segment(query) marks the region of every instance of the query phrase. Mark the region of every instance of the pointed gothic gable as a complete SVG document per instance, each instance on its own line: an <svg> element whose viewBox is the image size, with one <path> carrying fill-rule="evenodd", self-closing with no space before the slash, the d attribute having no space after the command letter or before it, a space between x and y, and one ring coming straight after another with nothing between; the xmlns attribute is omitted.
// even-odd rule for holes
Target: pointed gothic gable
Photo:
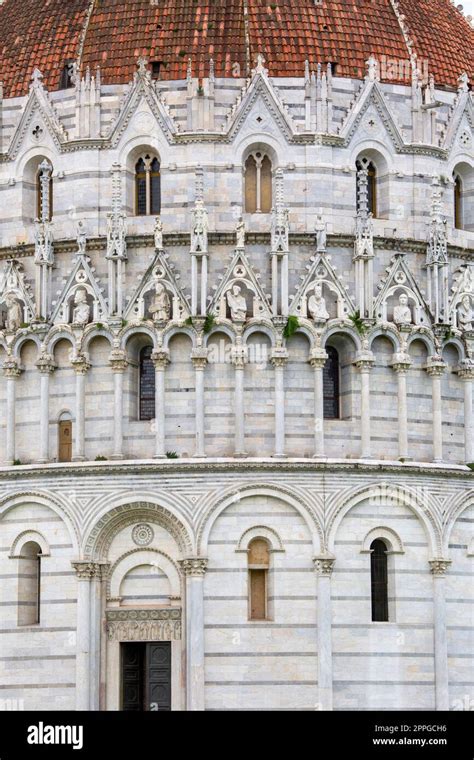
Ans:
<svg viewBox="0 0 474 760"><path fill-rule="evenodd" d="M25 105L18 125L13 135L8 152L9 159L14 160L17 156L29 130L33 130L36 126L35 121L38 121L41 130L45 129L53 141L58 151L67 140L68 136L59 119L50 100L49 96L42 83L42 76L38 69L35 69L29 95ZM40 144L45 143L43 138Z"/></svg>
<svg viewBox="0 0 474 760"><path fill-rule="evenodd" d="M424 294L420 290L414 277L407 265L403 254L398 254L393 257L389 266L386 270L387 274L381 280L378 286L379 292L374 304L374 315L376 319L385 322L393 322L393 309L397 304L397 300L400 294L404 293L408 296L408 300L412 313L412 321L414 325L430 327L432 319L429 308L425 300Z"/></svg>
<svg viewBox="0 0 474 760"><path fill-rule="evenodd" d="M397 124L378 82L367 79L364 84L360 93L357 95L347 116L341 127L340 136L344 141L344 145L348 146L351 142L355 134L360 128L363 121L367 121L369 117L368 113L371 108L373 115L377 114L377 119L383 126L386 132L389 136L396 150L401 151L405 145L405 141L400 127Z"/></svg>
<svg viewBox="0 0 474 760"><path fill-rule="evenodd" d="M13 259L7 261L3 270L0 274L0 304L4 304L6 296L10 295L23 303L25 323L29 323L34 317L35 313L35 306L31 289L26 280L25 274L21 263Z"/></svg>
<svg viewBox="0 0 474 760"><path fill-rule="evenodd" d="M107 304L103 294L103 290L100 286L99 282L95 276L95 269L90 266L90 261L89 257L83 254L77 254L76 262L57 300L52 303L53 311L51 320L53 324L67 324L71 322L71 315L72 305L76 291L81 288L85 289L92 302L92 321L99 321L107 318L108 312Z"/></svg>
<svg viewBox="0 0 474 760"><path fill-rule="evenodd" d="M164 287L171 301L171 321L181 322L191 315L190 305L178 282L180 275L174 269L173 265L169 260L168 254L162 250L158 250L134 294L127 304L125 318L130 321L140 321L147 316L147 302L152 298L156 285L160 282Z"/></svg>
<svg viewBox="0 0 474 760"><path fill-rule="evenodd" d="M235 253L229 266L219 285L214 287L215 292L210 302L209 311L217 317L224 319L228 318L229 313L226 295L235 286L241 287L241 294L250 296L252 303L250 307L249 297L246 298L247 304L247 318L271 317L271 310L269 301L259 280L260 275L254 271L243 249L236 249ZM246 292L242 292L243 288Z"/></svg>
<svg viewBox="0 0 474 760"><path fill-rule="evenodd" d="M316 284L321 284L323 296L326 300L326 306L331 318L343 319L355 311L354 303L336 270L331 261L331 257L323 253L318 253L310 258L310 262L306 265L307 272L298 288L296 294L291 298L290 314L304 318L308 318L308 297L313 291ZM331 311L331 304L335 305Z"/></svg>
<svg viewBox="0 0 474 760"><path fill-rule="evenodd" d="M471 308L474 308L474 265L471 264L459 267L453 276L453 285L451 289L451 296L449 300L449 309L450 323L457 326L457 310L464 297L469 296Z"/></svg>
<svg viewBox="0 0 474 760"><path fill-rule="evenodd" d="M139 108L141 102L146 103L166 139L169 143L177 133L177 129L156 83L152 81L150 72L146 69L146 59L138 59L138 70L123 97L116 120L112 123L108 137L112 146L116 146Z"/></svg>
<svg viewBox="0 0 474 760"><path fill-rule="evenodd" d="M442 147L449 152L458 152L456 151L471 153L472 149L474 132L474 106L472 93L468 91L459 93L457 99L450 112L449 119L442 144Z"/></svg>

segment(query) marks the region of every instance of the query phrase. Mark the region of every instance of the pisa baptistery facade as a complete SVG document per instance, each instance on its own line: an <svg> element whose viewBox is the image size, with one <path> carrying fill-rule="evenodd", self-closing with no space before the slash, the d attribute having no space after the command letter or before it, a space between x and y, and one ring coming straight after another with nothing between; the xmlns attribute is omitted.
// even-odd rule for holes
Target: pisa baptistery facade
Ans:
<svg viewBox="0 0 474 760"><path fill-rule="evenodd" d="M30 710L390 710L473 709L473 483L474 277L473 24L448 0L359 0L355 2L220 0L212 3L166 0L38 2L6 0L0 5L0 600L0 701Z"/></svg>

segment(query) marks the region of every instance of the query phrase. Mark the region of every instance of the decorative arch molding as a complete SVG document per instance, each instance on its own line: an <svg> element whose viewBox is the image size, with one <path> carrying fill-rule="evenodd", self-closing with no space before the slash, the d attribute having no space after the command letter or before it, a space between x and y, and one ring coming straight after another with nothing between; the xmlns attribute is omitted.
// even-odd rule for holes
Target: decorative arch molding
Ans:
<svg viewBox="0 0 474 760"><path fill-rule="evenodd" d="M422 342L431 356L436 354L434 339L431 333L426 332L414 331L410 336L407 341L407 349L408 353L411 345L414 341L418 341Z"/></svg>
<svg viewBox="0 0 474 760"><path fill-rule="evenodd" d="M445 516L443 528L443 545L444 555L442 551L439 556L448 556L448 550L451 534L457 521L463 512L469 508L474 506L474 490L467 490L455 495L445 510ZM474 546L471 541L471 551Z"/></svg>
<svg viewBox="0 0 474 760"><path fill-rule="evenodd" d="M208 540L213 527L220 514L228 507L241 500L253 497L268 496L284 502L293 507L304 521L312 539L314 553L321 553L324 542L322 520L318 515L314 506L308 503L307 499L296 489L285 488L284 486L271 484L250 484L231 488L203 510L198 520L197 531L197 553L203 556L207 555ZM322 506L320 502L319 506L322 514Z"/></svg>
<svg viewBox="0 0 474 760"><path fill-rule="evenodd" d="M37 491L25 491L12 494L8 494L0 499L0 522L8 512L18 506L28 503L48 508L58 516L64 523L68 531L75 552L78 553L80 545L80 531L78 525L68 513L66 506L50 494Z"/></svg>
<svg viewBox="0 0 474 760"><path fill-rule="evenodd" d="M72 350L75 350L76 346L76 340L72 330L66 326L62 325L57 327L53 327L47 336L46 340L44 341L47 346L47 353L53 355L56 344L61 340L65 340L71 343Z"/></svg>
<svg viewBox="0 0 474 760"><path fill-rule="evenodd" d="M345 492L336 494L327 506L327 548L329 552L335 553L335 541L338 530L345 516L350 510L369 498L390 499L396 503L404 505L411 509L418 518L423 526L429 543L430 556L442 556L441 526L437 517L437 509L429 499L427 492L423 491L423 500L411 489L387 482L367 484Z"/></svg>
<svg viewBox="0 0 474 760"><path fill-rule="evenodd" d="M166 553L154 547L141 547L129 551L119 557L116 561L110 568L107 585L107 596L115 598L120 597L120 587L124 579L129 572L136 567L143 565L155 565L160 567L165 573L170 583L171 595L175 597L181 597L182 578L179 567L175 561ZM160 560L153 561L154 557L158 557Z"/></svg>
<svg viewBox="0 0 474 760"><path fill-rule="evenodd" d="M295 335L302 335L306 337L309 342L310 350L314 349L316 347L319 335L313 324L309 320L304 318L300 318L299 325L293 334L289 339L285 339L285 345L288 347L291 342L291 338Z"/></svg>
<svg viewBox="0 0 474 760"><path fill-rule="evenodd" d="M267 526L258 525L248 529L242 534L237 545L236 552L248 553L249 544L256 538L262 538L267 540L271 547L270 551L274 553L277 552L285 552L282 541L276 530Z"/></svg>
<svg viewBox="0 0 474 760"><path fill-rule="evenodd" d="M163 335L163 348L168 349L170 341L177 335L181 334L186 336L190 339L192 343L192 347L195 348L197 340L197 334L194 329L189 327L183 326L173 325L164 330Z"/></svg>
<svg viewBox="0 0 474 760"><path fill-rule="evenodd" d="M114 337L112 333L105 328L97 328L97 325L92 323L93 324L88 325L84 331L81 343L81 348L83 352L88 353L90 344L94 339L101 337L106 339L109 343L112 348L114 344Z"/></svg>
<svg viewBox="0 0 474 760"><path fill-rule="evenodd" d="M257 332L266 335L269 339L273 348L276 344L276 332L272 323L268 320L257 319L253 320L249 320L249 323L243 334L243 343L247 344L249 337Z"/></svg>
<svg viewBox="0 0 474 760"><path fill-rule="evenodd" d="M84 548L84 559L106 559L112 542L116 535L127 526L139 522L152 522L168 531L176 541L183 556L192 555L193 551L192 533L182 520L168 508L156 503L137 501L139 502L129 502L110 509L97 520L85 539Z"/></svg>
<svg viewBox="0 0 474 760"><path fill-rule="evenodd" d="M372 350L372 343L378 338L385 338L391 342L395 353L401 352L401 341L399 332L393 327L389 325L379 325L369 332L367 337L369 344L369 350Z"/></svg>
<svg viewBox="0 0 474 760"><path fill-rule="evenodd" d="M38 353L41 353L42 345L41 341L38 335L35 335L31 333L26 334L20 334L14 342L12 351L13 355L16 359L20 359L21 351L24 345L28 342L34 343L38 350Z"/></svg>
<svg viewBox="0 0 474 760"><path fill-rule="evenodd" d="M351 339L354 344L354 349L358 351L362 350L362 341L360 336L354 328L350 327L346 322L337 321L334 323L329 322L326 329L323 333L321 339L321 344L324 349L330 338L338 334Z"/></svg>
<svg viewBox="0 0 474 760"><path fill-rule="evenodd" d="M371 553L371 545L374 540L381 539L388 545L388 554L404 554L405 552L402 541L398 534L391 528L385 526L381 526L372 529L368 532L363 541L361 549L361 553Z"/></svg>
<svg viewBox="0 0 474 760"><path fill-rule="evenodd" d="M236 337L236 332L232 322L228 320L222 320L218 318L215 321L215 325L212 329L208 334L204 336L204 345L207 347L210 339L220 333L225 334L234 344Z"/></svg>
<svg viewBox="0 0 474 760"><path fill-rule="evenodd" d="M152 342L154 350L158 347L157 340L157 334L154 328L150 325L144 323L139 325L131 325L124 328L119 334L120 348L124 350L127 350L127 345L130 339L135 336L144 335L148 337Z"/></svg>
<svg viewBox="0 0 474 760"><path fill-rule="evenodd" d="M466 355L465 347L461 339L456 337L452 337L447 340L443 342L441 352L442 352L447 348L451 346L455 348L457 352L459 362L463 361L467 358Z"/></svg>
<svg viewBox="0 0 474 760"><path fill-rule="evenodd" d="M27 530L20 533L14 540L11 547L9 558L20 558L24 545L29 542L35 542L40 546L42 557L50 557L50 548L48 543L41 533L35 530Z"/></svg>

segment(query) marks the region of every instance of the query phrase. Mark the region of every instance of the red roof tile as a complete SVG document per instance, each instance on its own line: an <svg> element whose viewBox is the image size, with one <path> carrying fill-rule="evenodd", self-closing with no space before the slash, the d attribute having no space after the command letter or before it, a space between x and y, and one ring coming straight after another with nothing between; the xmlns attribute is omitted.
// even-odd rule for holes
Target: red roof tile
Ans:
<svg viewBox="0 0 474 760"><path fill-rule="evenodd" d="M276 76L302 76L306 58L313 69L318 62L332 61L338 64L337 74L361 78L365 71L365 62L371 54L403 62L408 60L407 44L390 0L324 0L320 5L311 0L157 0L51 0L5 0L0 7L0 75L6 96L25 95L33 68L41 68L47 88L58 89L62 69L67 62L80 58L82 67L100 65L104 83L128 82L136 69L136 60L141 55L162 63L162 77L169 79L185 78L188 58L192 58L194 76L205 76L209 69L209 59L213 57L217 76L246 75L260 51L264 54L270 74ZM455 86L460 73L465 70L474 79L474 31L449 0L399 0L400 11L404 16L419 59L434 75L437 83Z"/></svg>

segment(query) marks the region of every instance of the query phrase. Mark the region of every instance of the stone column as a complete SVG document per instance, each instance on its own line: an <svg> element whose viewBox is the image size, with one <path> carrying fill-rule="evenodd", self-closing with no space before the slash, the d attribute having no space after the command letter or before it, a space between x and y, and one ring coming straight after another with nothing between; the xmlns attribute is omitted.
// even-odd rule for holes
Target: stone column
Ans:
<svg viewBox="0 0 474 760"><path fill-rule="evenodd" d="M53 357L48 354L42 354L37 361L36 366L40 374L40 455L38 460L41 464L49 461L49 393L50 377L56 367Z"/></svg>
<svg viewBox="0 0 474 760"><path fill-rule="evenodd" d="M271 361L275 370L275 446L274 457L285 457L285 401L284 378L284 371L288 358L288 354L285 348L275 348L271 356Z"/></svg>
<svg viewBox="0 0 474 760"><path fill-rule="evenodd" d="M441 462L443 458L442 427L442 411L441 388L441 378L444 373L446 366L441 357L437 356L433 356L428 359L426 367L427 373L431 376L432 382L432 410L433 432L433 450L434 462Z"/></svg>
<svg viewBox="0 0 474 760"><path fill-rule="evenodd" d="M375 360L372 352L367 349L363 349L356 356L355 366L359 369L361 378L361 458L371 458L371 430L370 407L370 372L374 364Z"/></svg>
<svg viewBox="0 0 474 760"><path fill-rule="evenodd" d="M154 363L155 369L155 431L156 437L154 458L166 458L165 443L165 370L170 361L169 352L163 349L152 352L151 358Z"/></svg>
<svg viewBox="0 0 474 760"><path fill-rule="evenodd" d="M232 354L232 360L235 370L234 412L235 438L235 457L246 457L245 446L245 421L244 398L244 383L245 365L247 361L247 348L240 342L233 347Z"/></svg>
<svg viewBox="0 0 474 760"><path fill-rule="evenodd" d="M324 423L324 399L323 376L323 371L328 355L324 349L314 349L311 353L309 361L314 370L314 421L315 443L315 458L321 458L325 456Z"/></svg>
<svg viewBox="0 0 474 760"><path fill-rule="evenodd" d="M204 694L204 604L203 585L205 572L207 567L207 559L200 557L190 557L181 561L181 565L186 578L186 698L187 710L198 711L204 711Z"/></svg>
<svg viewBox="0 0 474 760"><path fill-rule="evenodd" d="M85 388L86 375L91 366L84 355L78 355L71 360L76 376L76 404L75 427L73 461L81 461L85 460Z"/></svg>
<svg viewBox="0 0 474 760"><path fill-rule="evenodd" d="M392 367L397 374L398 384L398 455L399 459L408 459L408 424L407 401L407 375L411 365L411 359L409 355L404 353L395 353L392 359Z"/></svg>
<svg viewBox="0 0 474 760"><path fill-rule="evenodd" d="M449 691L448 668L447 642L446 619L445 580L446 572L452 561L444 558L437 558L429 561L433 578L434 630L435 687L436 711L449 711Z"/></svg>
<svg viewBox="0 0 474 760"><path fill-rule="evenodd" d="M100 563L85 561L71 562L76 572L77 582L77 618L76 641L76 711L90 711L91 665L91 581L101 577Z"/></svg>
<svg viewBox="0 0 474 760"><path fill-rule="evenodd" d="M314 558L314 563L317 575L318 610L317 614L318 680L319 703L322 710L333 710L333 684L332 661L332 619L331 596L331 579L335 558L330 555L323 555Z"/></svg>
<svg viewBox="0 0 474 760"><path fill-rule="evenodd" d="M197 348L192 351L191 357L195 370L195 408L196 430L196 448L195 457L205 457L205 422L204 399L204 372L207 362L207 349L203 348Z"/></svg>
<svg viewBox="0 0 474 760"><path fill-rule="evenodd" d="M474 430L473 407L473 394L474 364L472 361L466 360L460 364L458 371L459 376L463 382L464 386L464 426L465 448L465 463L472 463L474 460Z"/></svg>
<svg viewBox="0 0 474 760"><path fill-rule="evenodd" d="M15 412L16 392L16 381L20 376L22 371L17 361L12 358L7 358L4 363L3 368L3 373L6 380L6 413L7 417L6 422L6 447L5 458L6 464L13 464L16 457L16 416Z"/></svg>
<svg viewBox="0 0 474 760"><path fill-rule="evenodd" d="M124 415L123 390L124 374L128 366L125 350L118 349L114 349L109 357L109 361L114 377L114 445L112 459L123 459L123 423Z"/></svg>

